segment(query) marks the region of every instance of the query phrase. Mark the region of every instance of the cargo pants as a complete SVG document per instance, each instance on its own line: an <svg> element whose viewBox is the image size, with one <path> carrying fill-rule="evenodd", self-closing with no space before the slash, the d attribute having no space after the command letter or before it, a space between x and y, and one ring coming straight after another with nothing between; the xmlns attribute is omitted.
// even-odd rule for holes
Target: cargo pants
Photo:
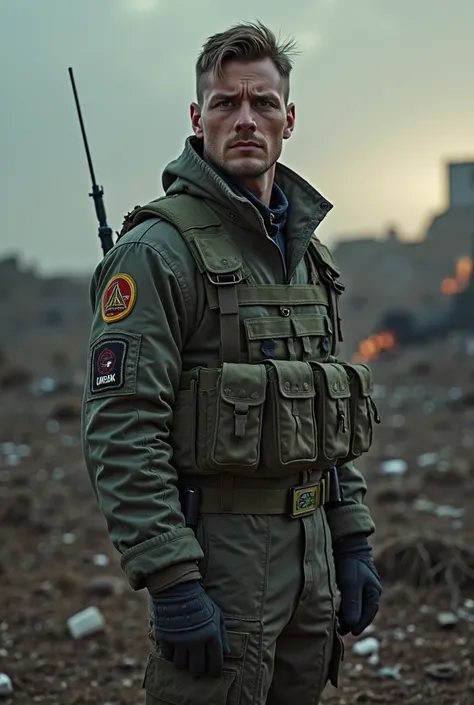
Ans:
<svg viewBox="0 0 474 705"><path fill-rule="evenodd" d="M337 685L337 675L343 651L342 641L337 632L337 596L330 533L324 510L320 508L308 517L293 519L286 515L202 514L196 532L205 556L200 567L208 594L222 610L228 633L230 653L225 659L224 670L220 678L194 678L163 659L154 645L149 655L143 685L146 692L146 705L287 705L293 702L299 705L317 705L327 682Z"/></svg>

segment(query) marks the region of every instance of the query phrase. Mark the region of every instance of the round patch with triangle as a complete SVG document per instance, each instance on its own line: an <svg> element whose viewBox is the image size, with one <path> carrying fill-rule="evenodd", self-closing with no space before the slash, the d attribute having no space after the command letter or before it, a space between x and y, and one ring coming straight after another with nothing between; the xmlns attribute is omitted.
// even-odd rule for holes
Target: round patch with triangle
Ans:
<svg viewBox="0 0 474 705"><path fill-rule="evenodd" d="M136 286L134 280L127 274L120 273L115 275L109 280L102 297L101 307L103 320L108 323L114 322L122 319L129 315L135 305L136 297Z"/></svg>

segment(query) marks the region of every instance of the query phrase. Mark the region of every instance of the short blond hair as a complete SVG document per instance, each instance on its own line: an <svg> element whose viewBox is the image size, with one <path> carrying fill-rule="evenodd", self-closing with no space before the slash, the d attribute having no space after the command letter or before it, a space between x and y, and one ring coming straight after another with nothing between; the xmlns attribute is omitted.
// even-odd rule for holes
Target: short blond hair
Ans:
<svg viewBox="0 0 474 705"><path fill-rule="evenodd" d="M294 57L297 53L295 39L290 39L280 42L272 31L260 22L255 23L239 23L222 32L210 36L202 48L196 63L195 71L196 75L196 91L198 102L202 102L202 79L205 74L213 73L221 78L224 64L230 60L251 61L268 58L272 60L284 82L285 100L289 98L289 79L293 65Z"/></svg>

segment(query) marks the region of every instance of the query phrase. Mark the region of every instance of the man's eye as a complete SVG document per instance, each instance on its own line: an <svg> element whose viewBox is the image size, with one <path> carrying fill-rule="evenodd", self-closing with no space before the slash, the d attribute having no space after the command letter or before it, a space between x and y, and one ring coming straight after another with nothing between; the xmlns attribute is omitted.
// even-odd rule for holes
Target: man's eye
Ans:
<svg viewBox="0 0 474 705"><path fill-rule="evenodd" d="M271 106L271 102L269 100L265 99L261 99L258 101L257 102L260 107L269 107Z"/></svg>
<svg viewBox="0 0 474 705"><path fill-rule="evenodd" d="M229 107L233 104L232 101L228 100L222 100L224 101L219 101L216 105L216 107L222 107L224 108Z"/></svg>

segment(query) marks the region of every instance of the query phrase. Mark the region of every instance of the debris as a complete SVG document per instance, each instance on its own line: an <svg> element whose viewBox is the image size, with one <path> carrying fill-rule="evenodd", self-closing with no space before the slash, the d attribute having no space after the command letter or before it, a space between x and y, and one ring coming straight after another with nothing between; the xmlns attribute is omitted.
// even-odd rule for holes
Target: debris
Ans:
<svg viewBox="0 0 474 705"><path fill-rule="evenodd" d="M395 667L384 667L378 670L378 675L383 678L389 678L399 680L401 677L400 670L401 672L401 666L397 666Z"/></svg>
<svg viewBox="0 0 474 705"><path fill-rule="evenodd" d="M459 673L459 668L453 663L444 663L442 664L431 664L425 668L425 672L430 676L438 680L448 680L452 678Z"/></svg>
<svg viewBox="0 0 474 705"><path fill-rule="evenodd" d="M379 640L373 637L369 637L357 642L353 646L353 651L356 655L361 656L370 656L379 652L380 644Z"/></svg>
<svg viewBox="0 0 474 705"><path fill-rule="evenodd" d="M77 640L103 630L105 626L105 620L102 614L98 608L94 606L91 606L71 616L67 621L67 626L70 634L73 639Z"/></svg>
<svg viewBox="0 0 474 705"><path fill-rule="evenodd" d="M383 474L387 475L391 475L400 476L405 474L408 468L407 463L402 459L392 459L386 460L381 464L381 470Z"/></svg>
<svg viewBox="0 0 474 705"><path fill-rule="evenodd" d="M425 468L431 466L436 465L439 459L439 453L428 452L418 456L417 461L417 465L421 468Z"/></svg>
<svg viewBox="0 0 474 705"><path fill-rule="evenodd" d="M374 551L374 559L382 579L388 582L397 582L401 581L413 587L431 587L435 585L441 585L453 592L470 585L474 585L474 547L468 544L446 536L427 534L412 534L391 539Z"/></svg>
<svg viewBox="0 0 474 705"><path fill-rule="evenodd" d="M97 554L93 556L92 561L94 565L102 567L106 567L108 566L110 562L108 556L104 554Z"/></svg>
<svg viewBox="0 0 474 705"><path fill-rule="evenodd" d="M0 673L0 697L12 694L13 692L13 687L12 682L9 676L4 673Z"/></svg>
<svg viewBox="0 0 474 705"><path fill-rule="evenodd" d="M374 666L378 666L380 662L380 657L378 652L371 654L368 659L368 661L369 665Z"/></svg>
<svg viewBox="0 0 474 705"><path fill-rule="evenodd" d="M91 579L87 586L87 592L92 595L103 597L106 597L112 595L119 595L123 593L124 587L123 581L118 578L111 576L101 576Z"/></svg>
<svg viewBox="0 0 474 705"><path fill-rule="evenodd" d="M450 629L454 627L458 624L459 620L458 616L451 612L439 612L436 618L437 623L441 628L446 629Z"/></svg>

